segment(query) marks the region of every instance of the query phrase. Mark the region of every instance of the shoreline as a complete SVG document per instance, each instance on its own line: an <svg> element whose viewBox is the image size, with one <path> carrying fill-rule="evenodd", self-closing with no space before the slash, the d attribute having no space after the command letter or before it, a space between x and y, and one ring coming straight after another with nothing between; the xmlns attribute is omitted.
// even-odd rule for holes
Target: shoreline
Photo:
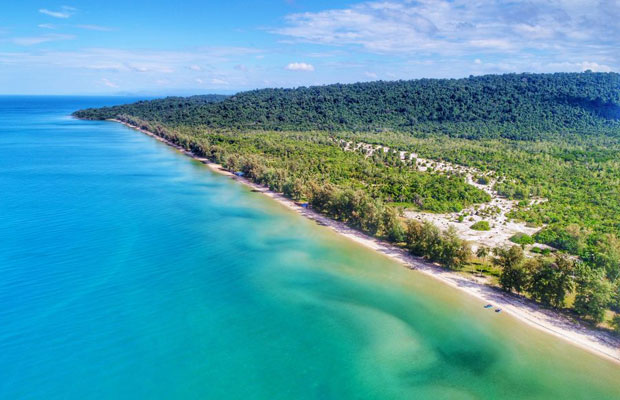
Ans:
<svg viewBox="0 0 620 400"><path fill-rule="evenodd" d="M297 205L294 201L242 177L236 176L219 165L195 154L153 133L117 119L111 120L152 137L159 141L180 151L185 155L202 163L215 172L228 177L246 186L271 198L287 208L305 217L329 228L333 231L361 245L378 252L407 267L418 271L478 299L483 303L489 303L530 326L557 337L601 357L620 365L620 339L605 332L592 329L573 321L562 315L542 307L529 300L505 293L498 289L451 271L439 267L425 260L411 255L407 251L353 229L343 223L331 219L312 210Z"/></svg>

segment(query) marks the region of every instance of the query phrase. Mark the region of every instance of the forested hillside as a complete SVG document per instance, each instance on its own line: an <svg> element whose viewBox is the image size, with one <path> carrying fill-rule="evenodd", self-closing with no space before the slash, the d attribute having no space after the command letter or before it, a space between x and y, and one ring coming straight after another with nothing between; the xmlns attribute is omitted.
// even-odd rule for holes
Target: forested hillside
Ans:
<svg viewBox="0 0 620 400"><path fill-rule="evenodd" d="M401 219L398 211L404 207L435 212L458 211L470 205L489 201L488 194L466 183L463 174L434 171L421 172L399 159L398 153L377 151L370 157L342 150L337 143L342 140L387 146L436 160L443 160L493 173L497 180L495 187L502 195L519 202L508 216L542 229L533 239L579 257L578 263L561 255L530 262L515 250L497 249L494 264L500 268L500 283L505 289L526 293L536 300L562 309L569 301L574 312L597 322L606 319L606 307L620 312L620 94L619 73L577 73L490 75L465 79L377 82L290 89L262 89L229 96L178 97L75 112L76 117L90 119L117 119L139 126L225 166L296 200L308 201L316 210L366 232L406 246L413 253L456 269L465 266L473 255L453 231L441 232L431 225ZM482 263L492 270L486 254L478 253ZM620 314L616 319L620 330Z"/></svg>
<svg viewBox="0 0 620 400"><path fill-rule="evenodd" d="M501 137L520 140L540 139L569 133L617 135L620 128L620 75L613 73L558 73L554 74L523 74L491 75L461 79L425 79L408 81L356 83L289 89L263 89L240 93L224 100L211 103L190 98L184 100L172 98L146 103L83 111L76 115L83 118L106 119L122 113L171 125L179 124L214 128L304 131L309 130L354 131L403 131L415 133L441 133L455 137L478 138Z"/></svg>
<svg viewBox="0 0 620 400"><path fill-rule="evenodd" d="M182 121L188 121L205 106L223 101L229 97L225 95L207 94L209 95L199 95L187 97L169 97L146 101L140 101L131 104L93 109L81 110L74 113L75 117L87 119L106 119L115 118L119 115L132 115L139 116L144 119L162 121L176 121L177 124L186 124Z"/></svg>

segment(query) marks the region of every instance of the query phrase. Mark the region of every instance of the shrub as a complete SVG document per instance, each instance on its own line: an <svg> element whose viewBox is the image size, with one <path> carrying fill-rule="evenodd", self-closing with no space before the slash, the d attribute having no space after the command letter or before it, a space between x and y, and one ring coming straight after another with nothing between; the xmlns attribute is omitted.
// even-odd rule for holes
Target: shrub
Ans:
<svg viewBox="0 0 620 400"><path fill-rule="evenodd" d="M483 185L487 185L489 182L488 178L484 176L479 176L477 180L477 183Z"/></svg>
<svg viewBox="0 0 620 400"><path fill-rule="evenodd" d="M491 229L488 221L479 221L470 226L471 229L479 231L488 231Z"/></svg>
<svg viewBox="0 0 620 400"><path fill-rule="evenodd" d="M534 239L530 236L524 233L515 233L510 239L510 241L517 244L524 245L533 244L535 243Z"/></svg>

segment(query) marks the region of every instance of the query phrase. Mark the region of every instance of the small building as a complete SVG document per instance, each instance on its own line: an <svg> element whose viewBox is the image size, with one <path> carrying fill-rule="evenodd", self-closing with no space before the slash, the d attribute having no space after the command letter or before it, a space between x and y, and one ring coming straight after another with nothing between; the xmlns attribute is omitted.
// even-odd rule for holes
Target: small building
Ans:
<svg viewBox="0 0 620 400"><path fill-rule="evenodd" d="M243 177L245 175L244 172L240 171L236 171L235 173L234 171L234 175L239 177Z"/></svg>

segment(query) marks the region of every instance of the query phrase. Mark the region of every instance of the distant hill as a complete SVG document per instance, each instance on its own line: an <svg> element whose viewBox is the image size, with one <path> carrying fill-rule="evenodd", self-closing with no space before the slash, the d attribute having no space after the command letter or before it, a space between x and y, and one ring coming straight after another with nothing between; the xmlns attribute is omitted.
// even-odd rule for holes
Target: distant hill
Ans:
<svg viewBox="0 0 620 400"><path fill-rule="evenodd" d="M90 119L110 119L122 114L139 115L149 119L160 120L177 121L186 116L188 111L198 109L208 104L220 102L225 100L231 96L214 94L183 97L173 96L160 99L145 101L139 101L135 103L124 105L81 110L73 113L73 115L79 118Z"/></svg>
<svg viewBox="0 0 620 400"><path fill-rule="evenodd" d="M425 79L404 81L339 84L291 89L265 89L243 92L230 97L218 96L201 96L185 98L170 98L108 108L84 110L76 113L79 118L103 119L125 114L170 125L205 126L215 128L272 130L399 131L422 133L442 133L459 137L502 137L520 140L526 140L567 133L619 135L620 129L620 73L577 73L490 75L460 79Z"/></svg>

